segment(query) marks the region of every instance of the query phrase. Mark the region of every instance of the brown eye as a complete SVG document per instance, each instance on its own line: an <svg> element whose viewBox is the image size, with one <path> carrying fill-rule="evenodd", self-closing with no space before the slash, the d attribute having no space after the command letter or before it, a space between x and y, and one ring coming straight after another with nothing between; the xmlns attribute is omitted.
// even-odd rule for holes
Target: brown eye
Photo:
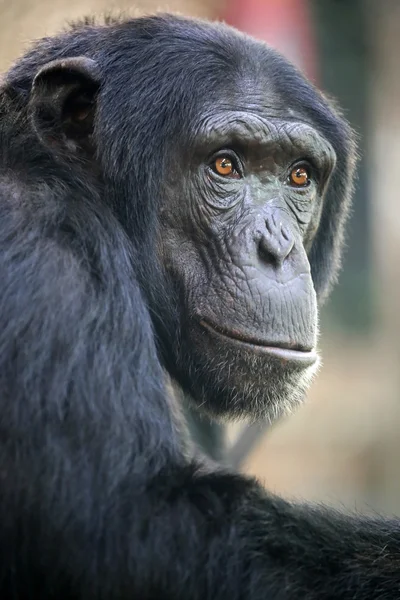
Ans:
<svg viewBox="0 0 400 600"><path fill-rule="evenodd" d="M310 181L310 173L308 169L304 166L295 166L291 171L289 176L290 184L296 187L305 187L309 185Z"/></svg>
<svg viewBox="0 0 400 600"><path fill-rule="evenodd" d="M237 171L231 158L227 156L221 156L216 158L213 165L215 172L222 176L226 177L239 178L239 175Z"/></svg>

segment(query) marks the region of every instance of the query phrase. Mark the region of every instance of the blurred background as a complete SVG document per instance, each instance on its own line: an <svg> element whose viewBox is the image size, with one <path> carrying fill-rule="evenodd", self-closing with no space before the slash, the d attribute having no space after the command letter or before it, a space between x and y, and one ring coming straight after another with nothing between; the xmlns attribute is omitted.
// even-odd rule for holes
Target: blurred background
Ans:
<svg viewBox="0 0 400 600"><path fill-rule="evenodd" d="M230 443L240 442L235 460L243 471L257 475L269 489L286 496L320 500L328 504L400 514L400 179L400 0L219 0L0 0L0 69L5 70L33 39L56 32L68 21L89 13L122 12L135 16L160 10L223 20L275 46L291 59L317 84L337 99L359 136L361 154L354 206L347 239L347 248L340 283L323 311L321 344L324 366L309 395L309 402L294 415L271 427L246 429L230 428L228 435Z"/></svg>

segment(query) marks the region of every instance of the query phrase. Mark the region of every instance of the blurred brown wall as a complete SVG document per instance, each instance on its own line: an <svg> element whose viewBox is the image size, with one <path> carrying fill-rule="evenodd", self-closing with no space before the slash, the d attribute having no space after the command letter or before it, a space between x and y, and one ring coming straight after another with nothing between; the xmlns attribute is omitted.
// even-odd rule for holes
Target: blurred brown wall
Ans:
<svg viewBox="0 0 400 600"><path fill-rule="evenodd" d="M24 49L32 39L55 33L70 20L76 20L87 14L101 14L113 12L117 13L124 12L134 16L159 10L178 12L190 15L204 17L215 17L223 4L212 0L172 0L165 2L154 0L137 0L133 1L125 0L0 0L0 70L6 68Z"/></svg>

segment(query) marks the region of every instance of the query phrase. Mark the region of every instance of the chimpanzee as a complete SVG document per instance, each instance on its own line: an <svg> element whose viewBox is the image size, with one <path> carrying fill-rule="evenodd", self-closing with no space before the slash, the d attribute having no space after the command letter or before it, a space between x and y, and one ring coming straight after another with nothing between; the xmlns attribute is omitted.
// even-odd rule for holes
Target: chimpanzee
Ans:
<svg viewBox="0 0 400 600"><path fill-rule="evenodd" d="M196 456L187 440L177 405L167 391L170 377L200 410L217 417L272 417L301 401L317 365L318 303L325 298L337 272L353 177L355 148L351 129L323 95L277 52L221 24L162 15L131 20L79 23L57 37L43 39L5 74L0 93L0 514L0 599L5 600L240 600L394 599L400 597L400 526L394 521L343 515L320 507L291 504L266 492L257 482Z"/></svg>

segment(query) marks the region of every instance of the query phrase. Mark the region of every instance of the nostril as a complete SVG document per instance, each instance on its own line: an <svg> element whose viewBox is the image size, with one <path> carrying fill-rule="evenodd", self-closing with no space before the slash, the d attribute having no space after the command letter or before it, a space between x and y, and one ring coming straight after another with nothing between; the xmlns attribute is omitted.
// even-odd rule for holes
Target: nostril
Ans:
<svg viewBox="0 0 400 600"><path fill-rule="evenodd" d="M281 234L283 238L285 241L289 242L290 238L291 237L289 232L286 227L285 227L281 224L280 223L281 227Z"/></svg>
<svg viewBox="0 0 400 600"><path fill-rule="evenodd" d="M267 230L270 235L273 235L273 232L270 221L268 220L269 219L265 220L265 226Z"/></svg>

